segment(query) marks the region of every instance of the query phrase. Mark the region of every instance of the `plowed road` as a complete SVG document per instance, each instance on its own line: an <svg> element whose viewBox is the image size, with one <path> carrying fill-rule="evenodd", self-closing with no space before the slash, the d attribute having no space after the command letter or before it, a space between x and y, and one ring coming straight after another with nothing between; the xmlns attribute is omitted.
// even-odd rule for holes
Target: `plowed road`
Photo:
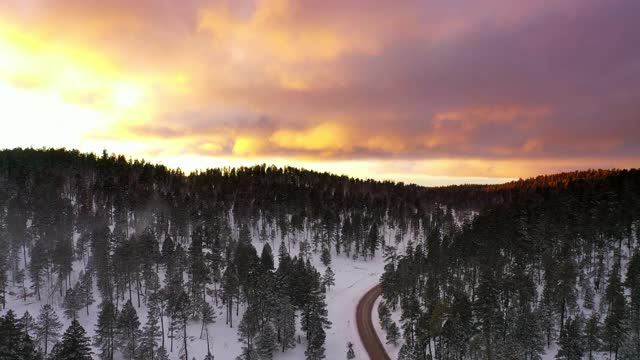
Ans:
<svg viewBox="0 0 640 360"><path fill-rule="evenodd" d="M371 360L390 360L390 358L386 352L382 343L376 333L371 316L376 299L381 295L382 291L381 285L377 285L368 291L361 299L357 306L356 315L357 326L361 341L367 352Z"/></svg>

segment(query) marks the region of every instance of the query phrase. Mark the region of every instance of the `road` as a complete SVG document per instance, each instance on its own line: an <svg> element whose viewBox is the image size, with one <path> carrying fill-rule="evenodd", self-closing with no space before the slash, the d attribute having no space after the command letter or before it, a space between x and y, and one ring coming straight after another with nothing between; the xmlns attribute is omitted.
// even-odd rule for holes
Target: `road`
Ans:
<svg viewBox="0 0 640 360"><path fill-rule="evenodd" d="M390 358L386 352L382 343L376 333L372 319L372 311L377 298L382 294L382 288L380 284L378 284L367 292L358 303L356 311L356 318L358 330L361 341L367 352L370 360L390 360Z"/></svg>

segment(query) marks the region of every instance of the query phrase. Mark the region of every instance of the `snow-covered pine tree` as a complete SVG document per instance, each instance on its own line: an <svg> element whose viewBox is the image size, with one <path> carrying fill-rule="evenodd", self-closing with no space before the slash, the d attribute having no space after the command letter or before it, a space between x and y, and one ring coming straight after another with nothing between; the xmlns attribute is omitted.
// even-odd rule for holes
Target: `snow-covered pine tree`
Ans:
<svg viewBox="0 0 640 360"><path fill-rule="evenodd" d="M389 326L392 321L391 320L391 313L388 307L384 301L380 301L378 307L377 306L378 315L381 327L386 330Z"/></svg>
<svg viewBox="0 0 640 360"><path fill-rule="evenodd" d="M398 341L400 337L400 332L398 327L394 321L390 320L390 321L387 326L386 343L391 345L396 346L398 345Z"/></svg>

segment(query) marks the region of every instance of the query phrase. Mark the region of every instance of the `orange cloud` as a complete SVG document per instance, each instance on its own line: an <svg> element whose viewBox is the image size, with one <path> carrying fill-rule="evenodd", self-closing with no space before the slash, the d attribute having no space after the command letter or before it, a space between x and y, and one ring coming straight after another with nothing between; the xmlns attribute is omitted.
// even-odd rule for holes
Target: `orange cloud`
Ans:
<svg viewBox="0 0 640 360"><path fill-rule="evenodd" d="M329 122L307 129L303 130L281 129L274 132L269 139L271 143L280 148L292 150L305 150L314 151L326 154L341 150L349 150L351 147L348 131L342 124Z"/></svg>

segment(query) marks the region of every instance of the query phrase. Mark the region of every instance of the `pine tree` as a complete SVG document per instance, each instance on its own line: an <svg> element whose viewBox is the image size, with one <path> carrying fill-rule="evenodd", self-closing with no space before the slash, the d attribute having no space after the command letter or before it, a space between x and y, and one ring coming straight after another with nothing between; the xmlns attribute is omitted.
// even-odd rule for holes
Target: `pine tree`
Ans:
<svg viewBox="0 0 640 360"><path fill-rule="evenodd" d="M307 332L307 336L310 340L313 331L319 328L330 328L331 323L328 319L328 313L326 308L325 295L321 290L318 281L316 280L308 295L306 304L304 306L301 323L302 327L302 330Z"/></svg>
<svg viewBox="0 0 640 360"><path fill-rule="evenodd" d="M7 272L10 266L8 257L9 249L9 242L6 235L4 229L0 226L0 304L2 305L2 309L5 309L6 305L6 291L8 284Z"/></svg>
<svg viewBox="0 0 640 360"><path fill-rule="evenodd" d="M335 274L331 268L331 266L327 267L323 276L322 283L329 291L331 287L335 285Z"/></svg>
<svg viewBox="0 0 640 360"><path fill-rule="evenodd" d="M191 300L186 292L183 289L178 295L171 309L171 312L176 322L176 328L179 332L179 337L182 341L180 352L188 360L188 346L187 325L191 312L192 307Z"/></svg>
<svg viewBox="0 0 640 360"><path fill-rule="evenodd" d="M169 356L165 347L161 346L157 351L156 356L154 360L169 360Z"/></svg>
<svg viewBox="0 0 640 360"><path fill-rule="evenodd" d="M117 318L116 325L116 334L115 338L119 348L127 360L136 359L136 354L141 337L140 324L136 311L131 302L131 300L128 300L123 307Z"/></svg>
<svg viewBox="0 0 640 360"><path fill-rule="evenodd" d="M5 316L0 318L0 359L33 360L38 359L38 354L36 351L30 336L25 330L21 322L17 320L13 311L9 310Z"/></svg>
<svg viewBox="0 0 640 360"><path fill-rule="evenodd" d="M27 309L20 320L20 323L22 327L26 333L31 335L31 333L34 329L34 319L31 315Z"/></svg>
<svg viewBox="0 0 640 360"><path fill-rule="evenodd" d="M281 351L284 352L288 349L293 349L295 346L295 334L296 330L295 309L288 296L284 295L277 300L277 306L275 316L275 322L277 330L279 343L280 343Z"/></svg>
<svg viewBox="0 0 640 360"><path fill-rule="evenodd" d="M21 340L18 350L20 354L19 358L22 360L42 360L42 354L37 350L35 345L30 335L25 332Z"/></svg>
<svg viewBox="0 0 640 360"><path fill-rule="evenodd" d="M200 337L202 339L205 330L209 324L215 323L216 318L216 314L215 310L212 305L205 301L204 300L200 310L200 315L202 323Z"/></svg>
<svg viewBox="0 0 640 360"><path fill-rule="evenodd" d="M48 353L49 345L54 343L60 338L60 330L62 329L62 325L56 313L49 304L46 304L41 307L37 322L35 326L35 332L37 340L41 344L45 357Z"/></svg>
<svg viewBox="0 0 640 360"><path fill-rule="evenodd" d="M624 323L624 327L626 331L626 337L622 345L621 354L623 357L629 354L640 354L640 252L636 251L630 260L628 265L625 283L624 285L629 289L630 296ZM634 360L640 359L637 355Z"/></svg>
<svg viewBox="0 0 640 360"><path fill-rule="evenodd" d="M561 334L559 342L559 349L555 359L576 360L581 360L584 353L584 342L582 330L582 320L579 316L573 320L569 317Z"/></svg>
<svg viewBox="0 0 640 360"><path fill-rule="evenodd" d="M80 287L78 282L73 288L69 288L66 292L63 303L65 318L72 320L76 320L78 311L82 308L82 295L80 292Z"/></svg>
<svg viewBox="0 0 640 360"><path fill-rule="evenodd" d="M594 312L587 322L585 330L585 338L586 346L589 355L587 360L593 360L593 351L598 351L600 348L600 322L598 314Z"/></svg>
<svg viewBox="0 0 640 360"><path fill-rule="evenodd" d="M329 248L324 246L321 255L321 261L323 265L328 267L331 263L331 253Z"/></svg>
<svg viewBox="0 0 640 360"><path fill-rule="evenodd" d="M0 359L18 359L19 354L18 344L20 344L22 337L22 331L13 311L14 310L9 310L5 316L0 318Z"/></svg>
<svg viewBox="0 0 640 360"><path fill-rule="evenodd" d="M625 313L625 300L622 285L620 281L620 270L618 264L616 263L609 278L609 283L606 290L605 295L608 305L608 313L604 322L603 337L607 346L607 349L611 356L613 354L617 357L618 351L622 343L624 330L623 324Z"/></svg>
<svg viewBox="0 0 640 360"><path fill-rule="evenodd" d="M353 347L353 343L349 342L347 344L347 356L346 356L348 360L351 360L355 358L355 353Z"/></svg>
<svg viewBox="0 0 640 360"><path fill-rule="evenodd" d="M309 340L305 354L307 360L320 360L325 358L325 349L324 345L326 336L323 326L320 322L313 322L311 325L312 327L309 332L310 336Z"/></svg>
<svg viewBox="0 0 640 360"><path fill-rule="evenodd" d="M400 332L398 327L394 321L390 321L387 327L386 343L391 345L396 346L398 345L398 341L400 337Z"/></svg>
<svg viewBox="0 0 640 360"><path fill-rule="evenodd" d="M272 360L277 347L276 342L276 335L273 327L269 321L263 327L262 331L258 337L256 343L256 350L261 360Z"/></svg>
<svg viewBox="0 0 640 360"><path fill-rule="evenodd" d="M55 353L52 360L90 360L92 359L91 355L90 340L86 335L84 328L80 325L78 321L74 319L63 335L63 339Z"/></svg>
<svg viewBox="0 0 640 360"><path fill-rule="evenodd" d="M142 331L140 348L139 352L139 356L144 359L154 359L156 355L156 349L158 345L158 338L163 335L160 333L160 329L158 325L158 320L159 316L157 307L151 305L148 310L147 322Z"/></svg>
<svg viewBox="0 0 640 360"><path fill-rule="evenodd" d="M86 310L86 314L89 315L89 308L95 301L93 294L93 278L90 271L80 275L80 281L78 290L79 290L77 295L79 296L81 303L85 306Z"/></svg>
<svg viewBox="0 0 640 360"><path fill-rule="evenodd" d="M102 360L113 360L114 356L114 343L116 332L116 328L117 312L115 306L109 301L105 301L100 304L100 311L95 329L95 333L93 341L94 345L100 349L99 355Z"/></svg>
<svg viewBox="0 0 640 360"><path fill-rule="evenodd" d="M245 312L241 321L238 327L238 332L239 340L243 345L241 358L245 360L252 360L257 358L257 353L254 344L254 339L258 331L259 326L258 321L258 315L257 310L254 306L250 305Z"/></svg>
<svg viewBox="0 0 640 360"><path fill-rule="evenodd" d="M261 265L264 270L274 270L274 262L272 249L268 242L264 244L262 251L260 261Z"/></svg>
<svg viewBox="0 0 640 360"><path fill-rule="evenodd" d="M382 329L387 330L392 321L391 318L391 313L389 309L384 301L380 301L377 310L380 323Z"/></svg>
<svg viewBox="0 0 640 360"><path fill-rule="evenodd" d="M225 302L227 306L226 317L226 323L233 327L233 304L234 298L237 298L239 289L238 277L234 269L229 266L226 270L223 276L223 289Z"/></svg>

